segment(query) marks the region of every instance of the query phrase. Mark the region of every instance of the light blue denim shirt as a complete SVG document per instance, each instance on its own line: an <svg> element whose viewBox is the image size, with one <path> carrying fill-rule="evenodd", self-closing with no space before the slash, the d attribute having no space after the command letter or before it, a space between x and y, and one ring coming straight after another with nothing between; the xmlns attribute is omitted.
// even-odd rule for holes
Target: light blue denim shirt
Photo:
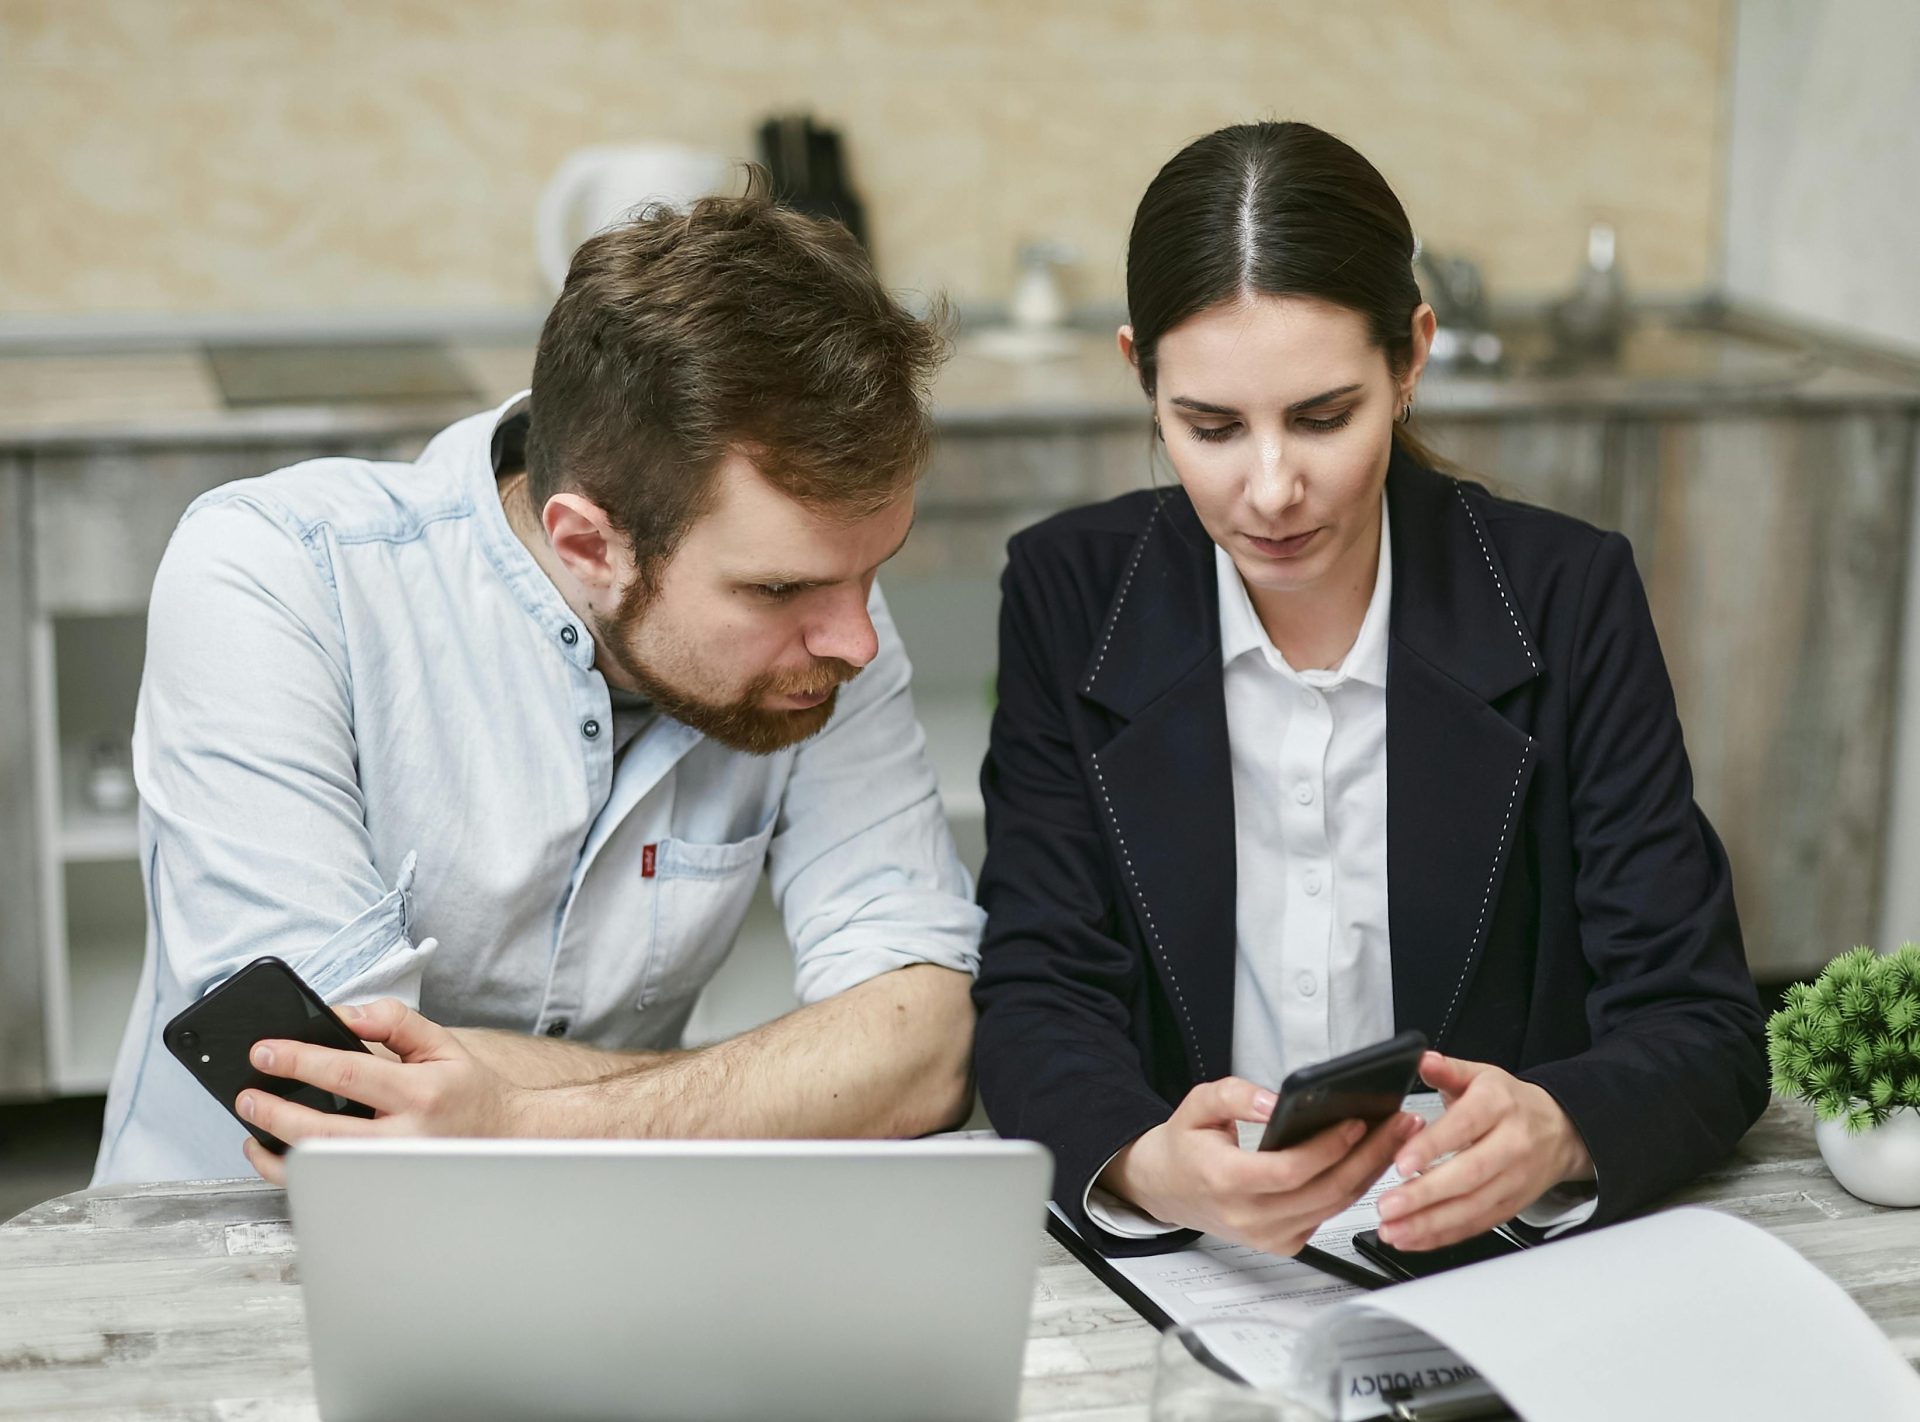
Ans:
<svg viewBox="0 0 1920 1422"><path fill-rule="evenodd" d="M165 1049L158 1033L171 1016L256 956L279 955L333 1003L397 995L443 1023L550 1034L611 1049L676 1045L697 995L730 950L764 865L793 946L798 997L810 1004L894 968L922 962L974 973L982 918L951 840L909 694L910 667L877 587L869 604L880 648L818 737L764 758L734 752L661 715L615 760L609 698L589 633L509 528L497 496L490 438L511 403L443 430L413 464L323 458L211 491L186 512L156 576L134 742L148 924L144 970L112 1080L95 1183L247 1175L239 1126Z"/></svg>

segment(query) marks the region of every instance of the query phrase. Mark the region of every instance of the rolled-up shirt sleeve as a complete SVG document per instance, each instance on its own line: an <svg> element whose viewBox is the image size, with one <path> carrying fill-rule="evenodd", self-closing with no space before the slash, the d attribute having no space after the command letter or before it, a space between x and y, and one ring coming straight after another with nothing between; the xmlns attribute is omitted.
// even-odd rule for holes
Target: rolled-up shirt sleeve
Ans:
<svg viewBox="0 0 1920 1422"><path fill-rule="evenodd" d="M795 952L797 995L804 1004L819 1001L893 969L925 963L976 976L984 914L972 901L972 881L958 858L912 704L909 663L877 585L868 603L880 646L874 660L847 686L825 731L798 748L768 851L771 886Z"/></svg>
<svg viewBox="0 0 1920 1422"><path fill-rule="evenodd" d="M155 579L134 745L154 940L173 978L194 996L260 955L280 956L330 1002L394 995L416 1005L430 947L416 947L409 930L415 857L383 869L375 863L357 771L350 664L325 555L267 503L231 492L191 510L174 535Z"/></svg>

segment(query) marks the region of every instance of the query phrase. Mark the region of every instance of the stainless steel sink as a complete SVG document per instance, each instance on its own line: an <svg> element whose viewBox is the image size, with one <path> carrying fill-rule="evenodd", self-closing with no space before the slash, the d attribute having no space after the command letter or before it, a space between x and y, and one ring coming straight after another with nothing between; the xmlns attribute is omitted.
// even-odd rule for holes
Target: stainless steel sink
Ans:
<svg viewBox="0 0 1920 1422"><path fill-rule="evenodd" d="M210 345L204 350L221 395L228 406L357 404L375 402L475 404L479 398L469 378L444 347L434 342L330 343Z"/></svg>
<svg viewBox="0 0 1920 1422"><path fill-rule="evenodd" d="M1617 351L1604 357L1571 355L1558 348L1546 323L1513 326L1500 331L1504 352L1502 373L1515 376L1549 377L1592 376L1631 380L1767 384L1796 382L1817 372L1825 362L1817 352L1800 342L1731 331L1699 317L1643 313L1627 330Z"/></svg>

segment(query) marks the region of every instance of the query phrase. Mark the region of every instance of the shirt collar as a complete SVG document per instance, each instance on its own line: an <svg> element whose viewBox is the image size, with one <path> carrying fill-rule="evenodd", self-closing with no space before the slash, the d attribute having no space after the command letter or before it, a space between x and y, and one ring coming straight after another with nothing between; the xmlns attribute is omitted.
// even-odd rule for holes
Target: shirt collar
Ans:
<svg viewBox="0 0 1920 1422"><path fill-rule="evenodd" d="M1272 643L1258 617L1245 586L1228 552L1215 544L1223 668L1249 652L1259 651L1273 668L1290 677L1326 689L1351 679L1382 688L1386 685L1392 581L1392 559L1389 516L1383 492L1379 549L1375 585L1355 641L1339 665L1331 670L1294 671Z"/></svg>
<svg viewBox="0 0 1920 1422"><path fill-rule="evenodd" d="M496 481L504 474L525 471L525 450L530 424L530 395L522 394L499 413L491 436L490 459L491 468Z"/></svg>

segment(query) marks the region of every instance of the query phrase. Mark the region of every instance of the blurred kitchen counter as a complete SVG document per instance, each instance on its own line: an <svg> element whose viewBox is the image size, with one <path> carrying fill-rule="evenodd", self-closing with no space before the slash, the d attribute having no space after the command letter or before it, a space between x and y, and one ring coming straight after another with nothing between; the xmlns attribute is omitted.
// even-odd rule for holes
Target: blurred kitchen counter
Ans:
<svg viewBox="0 0 1920 1422"><path fill-rule="evenodd" d="M1896 918L1895 830L1920 812L1896 801L1896 735L1920 468L1920 364L1724 312L1672 310L1643 317L1614 362L1566 368L1537 324L1504 328L1511 370L1495 377L1434 370L1422 383L1414 431L1443 457L1495 489L1627 534L1645 583L1688 741L1697 796L1727 845L1751 961L1763 979L1802 975ZM27 670L0 683L0 1099L100 1090L139 974L143 930L137 840L130 811L102 821L75 789L89 753L130 736L150 582L182 510L208 488L327 454L406 461L446 423L504 401L529 382L536 318L455 333L357 329L269 347L257 331L207 347L114 332L36 349L0 325L0 666ZM1151 440L1145 400L1105 331L1072 331L1057 358L1019 363L992 355L987 333L963 334L933 393L939 435L918 501L918 531L886 573L887 598L916 666L915 691L951 821L969 862L977 862L985 836L974 773L985 745L1005 541L1056 510L1173 479ZM791 977L782 931L768 903L735 956L780 991ZM757 977L736 997L737 1021L717 1004L699 1025L718 1034L780 1009ZM418 392L407 400L344 398L353 390Z"/></svg>
<svg viewBox="0 0 1920 1422"><path fill-rule="evenodd" d="M467 413L499 403L528 384L532 361L531 337L442 337L424 333L471 385L472 397L413 400L301 400L229 407L203 346L117 350L100 340L84 351L0 343L0 450L111 445L338 443L423 437ZM1423 418L1471 418L1554 410L1657 414L1713 410L1920 406L1920 361L1904 361L1739 315L1653 313L1635 324L1618 359L1576 367L1557 364L1534 330L1520 325L1507 333L1516 372L1492 376L1433 368L1420 388ZM936 420L944 430L1141 428L1145 422L1144 398L1115 350L1111 332L1074 330L1063 355L1019 362L984 353L976 336L962 334L934 392ZM355 343L335 333L308 346L351 362Z"/></svg>

